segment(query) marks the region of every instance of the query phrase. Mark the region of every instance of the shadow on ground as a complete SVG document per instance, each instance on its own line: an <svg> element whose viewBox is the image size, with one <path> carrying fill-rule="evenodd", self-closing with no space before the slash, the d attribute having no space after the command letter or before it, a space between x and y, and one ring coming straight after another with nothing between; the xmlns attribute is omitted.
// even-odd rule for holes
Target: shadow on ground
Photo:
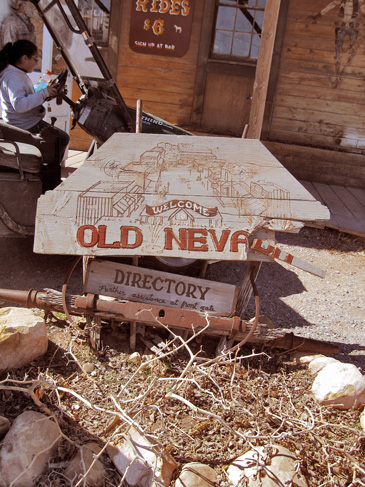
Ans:
<svg viewBox="0 0 365 487"><path fill-rule="evenodd" d="M24 290L50 288L61 291L63 283L66 281L77 257L64 255L53 255L37 254L33 253L33 237L21 238L14 238L0 238L0 259L1 263L0 284L0 288ZM82 293L82 264L79 262L69 280L68 292L78 293Z"/></svg>

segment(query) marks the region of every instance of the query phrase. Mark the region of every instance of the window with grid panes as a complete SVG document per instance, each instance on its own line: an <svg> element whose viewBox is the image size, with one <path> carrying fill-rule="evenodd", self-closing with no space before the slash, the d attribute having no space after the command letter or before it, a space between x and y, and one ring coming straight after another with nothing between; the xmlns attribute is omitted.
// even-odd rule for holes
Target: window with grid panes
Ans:
<svg viewBox="0 0 365 487"><path fill-rule="evenodd" d="M214 40L211 54L211 58L241 61L248 61L255 62L258 57L266 0L219 0L217 3L217 9L214 36Z"/></svg>
<svg viewBox="0 0 365 487"><path fill-rule="evenodd" d="M111 0L78 0L77 2L81 14L87 26L97 45L103 47L107 47L109 39L110 13L110 6Z"/></svg>

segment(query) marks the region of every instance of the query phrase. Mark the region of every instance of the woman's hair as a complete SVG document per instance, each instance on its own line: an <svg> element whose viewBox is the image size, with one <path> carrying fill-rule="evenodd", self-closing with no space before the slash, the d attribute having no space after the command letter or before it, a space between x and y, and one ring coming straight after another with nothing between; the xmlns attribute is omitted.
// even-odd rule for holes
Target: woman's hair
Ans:
<svg viewBox="0 0 365 487"><path fill-rule="evenodd" d="M32 42L26 39L22 39L12 43L10 42L6 44L0 52L0 72L4 70L6 66L10 64L14 65L24 54L29 58L37 54L38 50L37 46Z"/></svg>

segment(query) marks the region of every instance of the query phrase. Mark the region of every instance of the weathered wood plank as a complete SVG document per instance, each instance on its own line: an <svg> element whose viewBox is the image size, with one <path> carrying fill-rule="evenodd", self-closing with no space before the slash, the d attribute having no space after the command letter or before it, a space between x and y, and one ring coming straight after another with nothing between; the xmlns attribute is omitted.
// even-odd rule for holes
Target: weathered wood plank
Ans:
<svg viewBox="0 0 365 487"><path fill-rule="evenodd" d="M297 71L286 71L282 70L279 74L279 83L286 83L296 85L294 86L301 85L311 87L315 87L322 88L323 94L330 89L335 92L339 92L341 97L343 92L351 94L355 99L358 93L362 93L363 80L360 78L342 77L340 86L334 87L332 77L326 74ZM310 93L312 88L308 88L308 93Z"/></svg>
<svg viewBox="0 0 365 487"><path fill-rule="evenodd" d="M236 135L241 135L244 125L248 123L250 114L250 106L247 102L247 98L252 93L254 78L232 76L220 73L208 73L206 78L204 102L204 107L201 122L205 129L220 132L236 133ZM222 98L224 95L224 102L217 103L217 93L222 93ZM237 100L237 93L241 94Z"/></svg>
<svg viewBox="0 0 365 487"><path fill-rule="evenodd" d="M363 225L354 219L352 212L345 206L342 203L333 189L333 186L322 184L314 183L314 187L320 192L322 198L331 209L331 219L335 222L337 230L346 231L352 230L356 232L363 232L364 230Z"/></svg>
<svg viewBox="0 0 365 487"><path fill-rule="evenodd" d="M304 221L329 218L328 210L315 200L266 149L262 143L256 140L209 137L163 136L152 134L130 134L116 133L57 189L41 197L38 204L35 250L41 253L73 253L79 255L159 255L205 259L246 260L248 250L248 237L261 229L276 231L298 231Z"/></svg>
<svg viewBox="0 0 365 487"><path fill-rule="evenodd" d="M276 101L277 104L282 106L291 107L295 110L297 107L302 110L308 110L318 112L324 112L327 114L334 114L339 118L345 116L353 116L358 118L356 111L354 115L354 110L361 110L361 103L357 104L355 101L351 103L326 99L317 99L314 101L311 97L307 97L288 95L278 95ZM361 119L359 125L363 123Z"/></svg>
<svg viewBox="0 0 365 487"><path fill-rule="evenodd" d="M365 138L365 127L362 129L358 128L353 132L349 131L345 133L342 124L331 123L327 123L313 121L291 120L289 124L287 119L277 118L275 121L275 130L287 132L296 132L300 137L300 134L316 134L320 137L328 137L329 139L334 138L346 139L349 146L354 147L360 144L360 142L357 137Z"/></svg>
<svg viewBox="0 0 365 487"><path fill-rule="evenodd" d="M338 151L329 151L321 148L276 142L263 141L265 145L298 180L305 180L315 182L342 185L357 188L365 187L365 176L364 155Z"/></svg>
<svg viewBox="0 0 365 487"><path fill-rule="evenodd" d="M325 278L325 271L324 271L318 267L284 251L277 247L272 246L269 242L258 239L254 239L250 249L261 252L270 257L274 260L274 259L293 265L293 266L306 271L320 277Z"/></svg>
<svg viewBox="0 0 365 487"><path fill-rule="evenodd" d="M304 33L301 33L297 31L293 33L288 29L285 34L285 36L283 44L283 48L286 50L292 48L297 48L298 46L305 49L313 49L313 40L312 36L309 36ZM318 52L333 52L334 45L333 41L330 37L326 38L324 36L321 41L317 47Z"/></svg>
<svg viewBox="0 0 365 487"><path fill-rule="evenodd" d="M356 128L363 129L363 121L355 114L344 114L343 116L339 113L327 112L322 109L317 110L316 106L307 109L275 105L274 110L274 117L281 118L285 118L289 120L316 121L321 120L322 123L340 123L342 119L342 126L345 126L349 128Z"/></svg>
<svg viewBox="0 0 365 487"><path fill-rule="evenodd" d="M145 78L158 81L162 84L167 84L171 81L176 82L180 79L182 83L188 83L193 84L195 79L195 75L192 71L176 70L172 70L164 67L163 63L161 66L153 68L136 65L138 66L118 65L118 80L120 75L121 82L125 78L132 76L135 77Z"/></svg>
<svg viewBox="0 0 365 487"><path fill-rule="evenodd" d="M340 131L339 131L337 136L321 135L312 130L307 132L306 128L299 132L295 132L295 130L278 129L277 125L286 126L290 125L292 121L280 119L275 119L275 126L271 130L271 137L277 140L285 141L306 146L321 147L329 149L337 149L341 148L348 149L355 149L353 150L361 149L358 139L354 138L347 138L342 135Z"/></svg>
<svg viewBox="0 0 365 487"><path fill-rule="evenodd" d="M167 93L185 94L185 95L193 92L193 88L190 81L184 83L183 80L175 80L177 81L170 80L169 83L161 83L161 79L157 78L152 80L145 77L142 78L138 76L128 76L130 77L123 78L124 82L123 87L123 96L126 89L134 89L135 91L144 90L158 91L161 95ZM141 95L141 99L145 97Z"/></svg>
<svg viewBox="0 0 365 487"><path fill-rule="evenodd" d="M289 83L285 82L280 82L277 88L276 94L283 98L287 96L289 97L293 96L304 97L308 99L319 99L334 102L349 103L353 108L355 105L359 106L363 105L365 109L365 93L357 93L358 89L353 91L340 89L327 89L322 86L313 86L310 88L304 84ZM355 103L354 96L356 92L356 102Z"/></svg>
<svg viewBox="0 0 365 487"><path fill-rule="evenodd" d="M333 77L337 76L335 64L334 62L330 64L313 62L311 61L304 61L297 59L288 59L284 56L282 59L281 69L285 71L291 71L316 75L320 74L329 76L333 78ZM363 79L365 72L365 68L358 67L354 67L350 64L346 66L341 74L341 77L344 78L348 77L351 78Z"/></svg>
<svg viewBox="0 0 365 487"><path fill-rule="evenodd" d="M364 208L364 212L365 210L365 190L363 189L357 188L347 187L348 190L356 199Z"/></svg>
<svg viewBox="0 0 365 487"><path fill-rule="evenodd" d="M358 228L362 228L365 233L365 213L363 208L359 205L358 201L347 188L341 186L333 185L332 184L331 188L336 195L343 204L352 215L352 217L348 223L349 227L354 229Z"/></svg>
<svg viewBox="0 0 365 487"><path fill-rule="evenodd" d="M83 292L109 296L121 299L177 308L204 311L222 316L231 316L235 311L239 287L233 285L211 281L138 267L102 260L95 259L88 265Z"/></svg>
<svg viewBox="0 0 365 487"><path fill-rule="evenodd" d="M144 103L158 103L162 105L166 105L187 106L192 103L193 95L186 90L182 93L176 92L174 90L162 92L152 89L147 90L145 89L137 89L134 87L125 87L123 95L125 99L133 99L138 96L142 99ZM163 92L163 102L161 98Z"/></svg>
<svg viewBox="0 0 365 487"><path fill-rule="evenodd" d="M336 30L346 19L340 18L340 5L336 2L308 0L300 2L290 2L286 27L281 54L281 60L275 93L270 108L270 124L266 130L265 137L274 141L266 144L293 174L300 179L306 179L319 182L360 186L365 184L365 167L363 153L365 131L363 119L360 115L365 104L365 96L363 88L364 70L364 54L361 43L364 30L360 20L364 17L361 11L354 21L355 36L351 40L347 32L342 44L336 36ZM325 15L314 18L325 6L330 8ZM325 151L320 148L333 150Z"/></svg>

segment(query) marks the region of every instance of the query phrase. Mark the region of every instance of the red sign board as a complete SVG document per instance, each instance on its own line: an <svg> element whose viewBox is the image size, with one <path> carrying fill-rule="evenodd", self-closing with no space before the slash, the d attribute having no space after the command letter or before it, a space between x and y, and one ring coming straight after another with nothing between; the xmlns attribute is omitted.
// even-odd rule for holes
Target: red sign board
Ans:
<svg viewBox="0 0 365 487"><path fill-rule="evenodd" d="M134 0L132 10L129 45L132 50L136 52L177 57L181 57L185 55L189 47L192 23L194 0Z"/></svg>

